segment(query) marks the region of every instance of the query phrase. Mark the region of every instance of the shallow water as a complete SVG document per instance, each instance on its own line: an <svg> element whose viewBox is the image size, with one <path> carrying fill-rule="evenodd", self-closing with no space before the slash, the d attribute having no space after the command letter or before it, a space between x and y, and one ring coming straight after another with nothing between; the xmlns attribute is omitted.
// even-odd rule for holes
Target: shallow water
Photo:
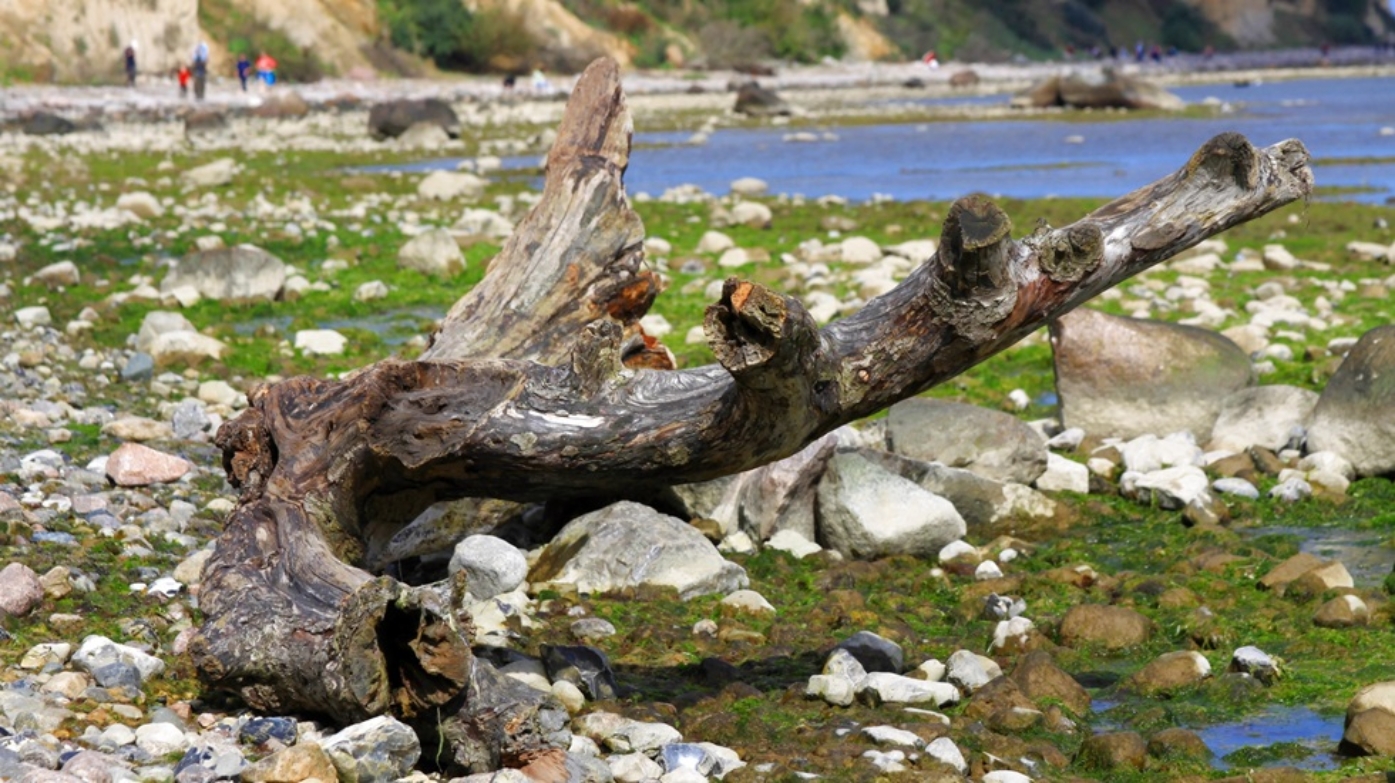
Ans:
<svg viewBox="0 0 1395 783"><path fill-rule="evenodd" d="M1014 198L1119 196L1178 170L1201 144L1218 133L1237 130L1262 147L1291 137L1303 140L1313 157L1317 185L1358 190L1333 197L1378 204L1395 197L1395 78L1353 79L1311 79L1257 84L1244 88L1223 84L1177 88L1175 92L1190 104L1213 98L1230 106L1229 112L1215 117L1160 117L1072 121L1036 120L962 121L820 128L817 142L787 142L788 128L718 130L705 145L687 145L688 132L638 134L626 180L628 192L659 195L668 188L689 183L723 195L733 180L748 175L766 180L773 192L814 197L833 194L861 202L878 194L897 199L951 199L973 192ZM408 172L455 167L460 159L442 159L394 167ZM925 100L1005 105L1007 96ZM507 169L535 167L537 155L506 160Z"/></svg>
<svg viewBox="0 0 1395 783"><path fill-rule="evenodd" d="M1239 721L1198 728L1194 730L1214 753L1213 766L1226 769L1231 764L1225 759L1228 755L1244 748L1269 746L1278 743L1293 743L1309 750L1310 754L1297 754L1293 757L1266 761L1264 766L1293 766L1312 770L1337 768L1340 758L1334 754L1343 732L1343 719L1340 715L1325 717L1305 707L1275 706L1260 714Z"/></svg>
<svg viewBox="0 0 1395 783"><path fill-rule="evenodd" d="M1265 526L1245 529L1245 533L1252 535L1289 535L1298 538L1300 551L1330 560L1338 560L1346 567L1358 589L1379 587L1395 567L1395 549L1388 545L1386 535L1368 530L1355 530L1339 527L1275 527Z"/></svg>

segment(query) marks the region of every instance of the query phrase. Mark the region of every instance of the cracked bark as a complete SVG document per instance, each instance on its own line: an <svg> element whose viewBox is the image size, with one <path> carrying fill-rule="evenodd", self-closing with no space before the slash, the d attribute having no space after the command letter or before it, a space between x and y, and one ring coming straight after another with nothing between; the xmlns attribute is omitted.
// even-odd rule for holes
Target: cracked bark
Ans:
<svg viewBox="0 0 1395 783"><path fill-rule="evenodd" d="M981 196L959 200L944 221L939 252L892 291L821 330L796 299L732 278L706 314L704 328L718 364L689 370L664 369L666 352L637 327L661 285L642 264L642 226L623 193L632 127L614 62L593 63L576 85L548 162L543 196L494 260L484 280L452 308L428 348L417 361L383 360L344 380L291 379L254 391L248 409L217 435L230 479L243 492L206 569L200 600L205 620L189 649L207 685L234 692L260 711L320 713L342 724L389 712L409 722L445 752L440 764L477 771L501 765L521 766L561 741L558 706L543 697L524 698L470 653L470 618L461 608L461 582L411 586L382 574L378 557L395 534L432 503L461 497L525 501L631 494L731 474L793 454L816 437L951 378L1124 279L1217 233L1307 195L1312 187L1305 148L1292 139L1258 151L1238 134L1223 134L1205 143L1177 173L1102 207L1073 224L1013 241L1007 215Z"/></svg>

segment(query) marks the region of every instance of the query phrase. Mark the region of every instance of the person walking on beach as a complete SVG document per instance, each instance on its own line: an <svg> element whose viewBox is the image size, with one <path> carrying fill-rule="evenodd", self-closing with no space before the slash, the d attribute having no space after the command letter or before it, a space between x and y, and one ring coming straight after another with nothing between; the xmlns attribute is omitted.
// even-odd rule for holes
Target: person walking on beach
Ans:
<svg viewBox="0 0 1395 783"><path fill-rule="evenodd" d="M124 55L124 65L127 83L128 87L134 88L136 79L137 68L136 55L136 44L134 40L125 48Z"/></svg>
<svg viewBox="0 0 1395 783"><path fill-rule="evenodd" d="M191 78L191 72L188 64L181 64L177 72L177 76L181 97L187 97L189 89L189 85Z"/></svg>
<svg viewBox="0 0 1395 783"><path fill-rule="evenodd" d="M259 90L264 93L275 83L276 79L275 72L277 65L277 61L264 51L262 51L255 62L255 66L260 83Z"/></svg>
<svg viewBox="0 0 1395 783"><path fill-rule="evenodd" d="M242 91L247 93L247 84L249 73L251 69L251 64L245 53L239 54L236 68Z"/></svg>
<svg viewBox="0 0 1395 783"><path fill-rule="evenodd" d="M204 99L205 95L207 76L207 67L209 56L209 47L205 41L200 41L194 50L192 57L195 98L200 101Z"/></svg>

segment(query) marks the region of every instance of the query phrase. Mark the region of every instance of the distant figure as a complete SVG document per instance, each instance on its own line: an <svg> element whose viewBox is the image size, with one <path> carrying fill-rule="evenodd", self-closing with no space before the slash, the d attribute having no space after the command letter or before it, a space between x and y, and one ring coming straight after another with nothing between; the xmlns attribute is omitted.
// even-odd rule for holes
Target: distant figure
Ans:
<svg viewBox="0 0 1395 783"><path fill-rule="evenodd" d="M540 94L545 94L551 92L551 86L548 80L540 68L535 68L531 77L533 91Z"/></svg>
<svg viewBox="0 0 1395 783"><path fill-rule="evenodd" d="M136 44L133 40L124 50L124 65L127 82L128 87L134 88L136 79L137 68L136 55Z"/></svg>
<svg viewBox="0 0 1395 783"><path fill-rule="evenodd" d="M239 55L236 66L237 70L237 75L239 79L242 91L246 93L249 73L251 69L251 64L245 53Z"/></svg>
<svg viewBox="0 0 1395 783"><path fill-rule="evenodd" d="M927 66L933 69L939 68L940 64L938 60L936 51L932 50L928 50L922 57L922 62Z"/></svg>
<svg viewBox="0 0 1395 783"><path fill-rule="evenodd" d="M1134 49L1135 57L1136 61L1140 63L1144 62L1146 54L1146 49L1143 40L1137 40Z"/></svg>
<svg viewBox="0 0 1395 783"><path fill-rule="evenodd" d="M255 61L255 66L260 83L259 88L261 92L266 92L271 86L275 84L276 78L275 72L277 65L276 60L263 50Z"/></svg>
<svg viewBox="0 0 1395 783"><path fill-rule="evenodd" d="M190 67L186 64L181 64L177 72L177 76L181 97L187 97L191 78L191 72Z"/></svg>
<svg viewBox="0 0 1395 783"><path fill-rule="evenodd" d="M207 76L207 67L209 56L209 47L205 41L200 41L193 51L193 72L195 96L197 100L203 100L205 96Z"/></svg>
<svg viewBox="0 0 1395 783"><path fill-rule="evenodd" d="M512 92L516 84L516 76L511 73L505 75L502 82L503 89L507 92Z"/></svg>

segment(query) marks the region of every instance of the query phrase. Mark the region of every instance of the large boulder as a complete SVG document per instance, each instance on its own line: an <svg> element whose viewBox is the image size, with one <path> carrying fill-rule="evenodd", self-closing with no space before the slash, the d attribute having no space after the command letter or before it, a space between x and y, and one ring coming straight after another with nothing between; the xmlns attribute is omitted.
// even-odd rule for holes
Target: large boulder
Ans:
<svg viewBox="0 0 1395 783"><path fill-rule="evenodd" d="M1237 452L1244 451L1252 446L1260 446L1277 452L1282 449L1307 422L1320 395L1309 390L1285 385L1267 385L1241 389L1226 397L1222 402L1218 417L1212 429L1209 449Z"/></svg>
<svg viewBox="0 0 1395 783"><path fill-rule="evenodd" d="M999 522L1016 519L1041 519L1054 517L1056 510L1055 502L1043 494L1024 485L999 481L981 476L965 469L949 467L937 462L925 462L874 449L861 449L857 453L879 466L915 483L934 494L948 499L963 518L969 530L982 529Z"/></svg>
<svg viewBox="0 0 1395 783"><path fill-rule="evenodd" d="M1229 339L1205 329L1150 320L1117 317L1082 307L1053 322L1050 328L1062 422L1065 427L1079 427L1092 434L1125 438L1188 430L1202 443L1208 440L1224 399L1234 392L1252 385L1253 372L1247 355Z"/></svg>
<svg viewBox="0 0 1395 783"><path fill-rule="evenodd" d="M638 503L622 501L582 516L567 524L544 550L529 574L529 581L575 584L581 593L601 593L642 586L665 586L675 588L683 599L714 593L727 593L750 586L743 568L727 561L696 528Z"/></svg>
<svg viewBox="0 0 1395 783"><path fill-rule="evenodd" d="M1347 755L1395 755L1395 682L1387 681L1366 686L1357 692L1349 704L1346 712L1344 733L1340 748Z"/></svg>
<svg viewBox="0 0 1395 783"><path fill-rule="evenodd" d="M293 90L278 90L258 105L252 108L249 113L253 116L270 119L293 119L302 118L308 115L310 111L309 105L299 93Z"/></svg>
<svg viewBox="0 0 1395 783"><path fill-rule="evenodd" d="M397 100L376 104L370 109L368 121L369 134L375 139L380 140L398 137L414 124L427 123L438 125L452 138L459 135L461 125L458 117L449 104L438 99L430 98L421 100Z"/></svg>
<svg viewBox="0 0 1395 783"><path fill-rule="evenodd" d="M78 130L78 125L73 121L50 112L39 111L21 119L20 128L27 135L45 136L50 135L65 135Z"/></svg>
<svg viewBox="0 0 1395 783"><path fill-rule="evenodd" d="M913 459L961 468L994 480L1029 484L1044 472L1047 460L1047 447L1041 437L1025 423L1009 414L965 404L925 398L910 398L891 407L887 421L887 443L892 452Z"/></svg>
<svg viewBox="0 0 1395 783"><path fill-rule="evenodd" d="M761 87L758 83L751 81L743 84L738 88L734 108L735 113L757 116L791 115L791 108L781 97L772 90Z"/></svg>
<svg viewBox="0 0 1395 783"><path fill-rule="evenodd" d="M1348 460L1360 476L1395 473L1395 325L1386 325L1370 330L1361 337L1329 380L1314 409L1309 425L1307 445L1309 451L1332 451Z"/></svg>
<svg viewBox="0 0 1395 783"><path fill-rule="evenodd" d="M196 289L201 296L223 302L271 301L276 299L287 279L287 266L278 257L258 247L244 244L237 247L195 251L188 254L175 265L162 281L160 288L162 294L167 294L186 286Z"/></svg>
<svg viewBox="0 0 1395 783"><path fill-rule="evenodd" d="M1037 107L1063 106L1075 108L1112 108L1178 110L1185 108L1185 102L1175 95L1148 81L1107 68L1082 70L1049 78L1036 84L1014 97L1014 105Z"/></svg>
<svg viewBox="0 0 1395 783"><path fill-rule="evenodd" d="M830 459L818 489L817 521L820 543L848 557L868 559L898 554L927 557L935 554L946 544L962 537L966 531L964 520L948 501L874 464L855 452L843 452Z"/></svg>

